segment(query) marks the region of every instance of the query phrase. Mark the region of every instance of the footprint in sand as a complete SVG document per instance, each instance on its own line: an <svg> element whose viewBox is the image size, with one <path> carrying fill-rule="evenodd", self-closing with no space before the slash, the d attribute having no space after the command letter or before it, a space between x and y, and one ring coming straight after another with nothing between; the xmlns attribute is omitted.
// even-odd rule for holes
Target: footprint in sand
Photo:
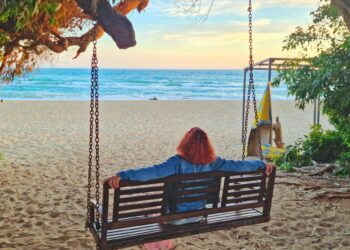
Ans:
<svg viewBox="0 0 350 250"><path fill-rule="evenodd" d="M333 223L321 222L318 224L322 227L324 227L328 228L333 226L334 224Z"/></svg>
<svg viewBox="0 0 350 250"><path fill-rule="evenodd" d="M36 221L35 226L41 227L45 225L45 222L41 221L37 222Z"/></svg>
<svg viewBox="0 0 350 250"><path fill-rule="evenodd" d="M272 223L272 226L277 227L282 227L284 224L283 223L279 221L276 221Z"/></svg>
<svg viewBox="0 0 350 250"><path fill-rule="evenodd" d="M228 241L232 240L226 233L222 232L217 232L215 233L215 237L216 237L221 241Z"/></svg>
<svg viewBox="0 0 350 250"><path fill-rule="evenodd" d="M281 248L279 247L283 247L286 246L286 242L283 240L279 241L278 240L275 244L275 246Z"/></svg>
<svg viewBox="0 0 350 250"><path fill-rule="evenodd" d="M25 212L30 215L32 215L37 211L34 206L29 205L26 209Z"/></svg>
<svg viewBox="0 0 350 250"><path fill-rule="evenodd" d="M348 247L350 247L350 240L345 239L345 241L344 239L341 243L341 246Z"/></svg>
<svg viewBox="0 0 350 250"><path fill-rule="evenodd" d="M293 226L288 227L293 231L296 231L297 232L301 230L301 228L299 227Z"/></svg>
<svg viewBox="0 0 350 250"><path fill-rule="evenodd" d="M9 189L5 189L4 192L5 193L11 195L11 194L15 194L16 192L13 190Z"/></svg>
<svg viewBox="0 0 350 250"><path fill-rule="evenodd" d="M270 235L274 236L287 235L289 234L288 228L284 227L273 227L275 228L270 228L269 231Z"/></svg>
<svg viewBox="0 0 350 250"><path fill-rule="evenodd" d="M320 236L326 236L327 234L327 229L319 227L315 227L314 229L313 227L313 231L312 229L311 235Z"/></svg>
<svg viewBox="0 0 350 250"><path fill-rule="evenodd" d="M295 226L299 228L306 228L306 223L302 222L298 222L298 224L297 222Z"/></svg>
<svg viewBox="0 0 350 250"><path fill-rule="evenodd" d="M311 233L308 231L299 231L295 233L294 236L302 238L310 236Z"/></svg>
<svg viewBox="0 0 350 250"><path fill-rule="evenodd" d="M53 211L55 212L52 212L48 215L52 218L56 218L61 214L59 212Z"/></svg>

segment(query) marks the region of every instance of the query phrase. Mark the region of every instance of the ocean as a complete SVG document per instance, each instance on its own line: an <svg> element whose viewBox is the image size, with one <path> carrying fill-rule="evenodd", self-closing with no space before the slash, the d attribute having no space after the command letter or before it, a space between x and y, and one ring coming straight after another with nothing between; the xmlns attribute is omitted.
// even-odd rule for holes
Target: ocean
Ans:
<svg viewBox="0 0 350 250"><path fill-rule="evenodd" d="M100 99L105 100L147 100L155 97L160 100L238 100L242 99L243 87L243 70L149 70L127 69L99 69ZM0 84L0 99L7 100L88 100L90 88L90 69L86 68L43 68L30 73L23 77L15 79L10 85ZM256 91L258 99L262 96L267 84L267 72L259 71L255 71L255 77ZM279 100L291 99L287 95L287 88L283 85L277 88L272 88L272 99Z"/></svg>

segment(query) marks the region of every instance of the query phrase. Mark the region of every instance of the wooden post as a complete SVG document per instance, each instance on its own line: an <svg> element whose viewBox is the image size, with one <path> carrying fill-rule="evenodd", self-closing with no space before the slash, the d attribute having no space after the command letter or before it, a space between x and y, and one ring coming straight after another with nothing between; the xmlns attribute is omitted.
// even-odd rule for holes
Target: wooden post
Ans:
<svg viewBox="0 0 350 250"><path fill-rule="evenodd" d="M117 222L118 221L119 207L120 190L120 188L116 189L114 191L113 211L113 219L112 217L113 222Z"/></svg>
<svg viewBox="0 0 350 250"><path fill-rule="evenodd" d="M260 190L258 202L263 202L263 198L265 193L266 193L266 181L267 177L265 173L265 171L262 175L263 177L262 179L260 189L262 190Z"/></svg>
<svg viewBox="0 0 350 250"><path fill-rule="evenodd" d="M220 200L220 195L221 179L223 178L219 177L216 177L214 181L215 181L215 189L216 189L215 193L215 197L213 201L213 208L218 208L219 198Z"/></svg>
<svg viewBox="0 0 350 250"><path fill-rule="evenodd" d="M107 238L107 232L108 214L109 195L109 187L110 189L108 182L105 182L103 185L103 197L102 208L101 225L102 223L101 232L101 241L102 249L103 249L107 242L106 240Z"/></svg>
<svg viewBox="0 0 350 250"><path fill-rule="evenodd" d="M267 190L265 199L265 203L263 209L263 216L266 217L270 217L270 214L272 201L274 186L276 170L276 168L273 168L273 170L270 175L269 178L267 186Z"/></svg>
<svg viewBox="0 0 350 250"><path fill-rule="evenodd" d="M230 176L226 176L225 179L224 183L223 192L221 207L226 207L227 200L228 190L229 186Z"/></svg>

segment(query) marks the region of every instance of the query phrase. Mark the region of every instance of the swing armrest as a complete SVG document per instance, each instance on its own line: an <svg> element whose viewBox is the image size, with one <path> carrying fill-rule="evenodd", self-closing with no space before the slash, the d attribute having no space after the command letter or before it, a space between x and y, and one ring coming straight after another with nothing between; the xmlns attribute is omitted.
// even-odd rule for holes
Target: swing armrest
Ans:
<svg viewBox="0 0 350 250"><path fill-rule="evenodd" d="M95 208L93 209L97 208L97 205L96 200L92 199L90 201L90 207Z"/></svg>
<svg viewBox="0 0 350 250"><path fill-rule="evenodd" d="M97 208L97 206L96 200L91 199L90 202L90 204L91 212L94 213L96 209L100 210L99 211L99 212L101 215L103 211L102 208L102 204L99 204L99 207Z"/></svg>

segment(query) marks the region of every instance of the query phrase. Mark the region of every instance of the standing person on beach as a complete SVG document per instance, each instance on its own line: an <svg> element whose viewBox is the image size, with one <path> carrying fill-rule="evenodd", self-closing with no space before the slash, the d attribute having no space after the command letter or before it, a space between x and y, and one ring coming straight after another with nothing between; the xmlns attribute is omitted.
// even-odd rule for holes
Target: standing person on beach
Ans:
<svg viewBox="0 0 350 250"><path fill-rule="evenodd" d="M118 188L120 180L139 181L148 181L165 177L177 174L185 174L218 171L245 172L250 172L260 170L258 169L265 170L266 174L270 174L274 166L273 164L264 162L259 160L241 161L227 160L216 156L212 145L206 132L198 127L194 127L185 133L177 148L177 152L178 154L171 157L166 161L158 165L136 169L124 170L120 172L116 175L105 180L111 188ZM177 205L176 212L185 212L203 209L205 206L205 201L194 201ZM157 244L155 246L145 245L145 249L166 249L170 249L173 244L172 241L163 241L150 244ZM177 225L199 222L202 219L199 217L193 217L195 218L190 218L173 221L168 224Z"/></svg>

